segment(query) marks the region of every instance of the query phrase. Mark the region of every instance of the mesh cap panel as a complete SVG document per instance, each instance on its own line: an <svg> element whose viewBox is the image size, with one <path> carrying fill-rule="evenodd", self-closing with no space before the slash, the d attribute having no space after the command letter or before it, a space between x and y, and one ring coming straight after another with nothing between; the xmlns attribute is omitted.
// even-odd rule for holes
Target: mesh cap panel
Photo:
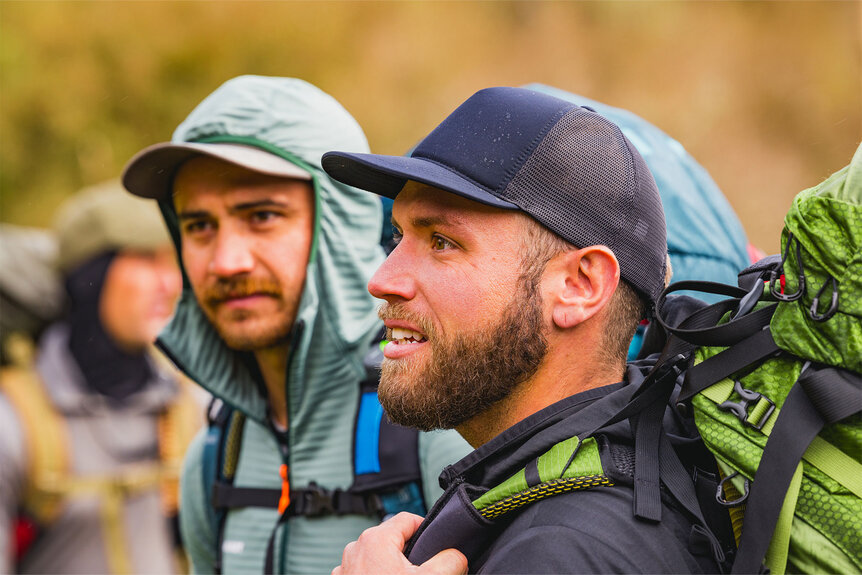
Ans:
<svg viewBox="0 0 862 575"><path fill-rule="evenodd" d="M582 108L573 108L558 121L499 195L517 206L555 233L576 246L606 245L613 251L620 263L622 277L653 301L663 289L666 254L664 217L658 192L653 179L640 155L632 152L633 148L616 126L598 114Z"/></svg>

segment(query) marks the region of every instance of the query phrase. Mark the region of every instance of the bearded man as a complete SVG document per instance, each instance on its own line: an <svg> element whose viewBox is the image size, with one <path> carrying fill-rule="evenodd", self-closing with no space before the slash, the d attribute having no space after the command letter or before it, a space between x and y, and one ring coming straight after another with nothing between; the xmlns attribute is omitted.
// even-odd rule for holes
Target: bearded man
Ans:
<svg viewBox="0 0 862 575"><path fill-rule="evenodd" d="M716 571L711 553L688 547L695 521L668 497L661 500L662 522L641 521L633 515L632 474L626 463L633 441L627 425L610 426L594 437L577 438L589 414L621 408L644 375L626 367L626 352L639 320L652 308L668 277L664 215L655 183L639 153L614 124L592 110L525 89L493 88L478 92L453 112L405 158L331 151L323 159L324 170L338 180L394 199L393 219L398 245L368 283L370 293L385 302L380 312L389 333L379 397L394 421L422 429L455 428L476 450L441 474L446 492L424 520L404 513L367 532L346 548L336 573L421 572L537 573L668 573Z"/></svg>

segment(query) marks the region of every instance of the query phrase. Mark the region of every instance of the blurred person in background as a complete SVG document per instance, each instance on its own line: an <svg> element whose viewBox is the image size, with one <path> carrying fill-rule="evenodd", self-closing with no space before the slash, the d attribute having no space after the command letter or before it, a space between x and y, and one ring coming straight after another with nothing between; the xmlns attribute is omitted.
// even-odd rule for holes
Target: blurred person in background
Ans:
<svg viewBox="0 0 862 575"><path fill-rule="evenodd" d="M156 205L131 197L114 181L78 192L60 207L55 226L57 269L67 290L67 314L44 329L31 363L13 353L0 374L0 572L41 573L169 573L183 570L176 526L179 469L186 446L201 423L202 407L163 360L151 352L153 340L171 316L182 284L175 255Z"/></svg>
<svg viewBox="0 0 862 575"><path fill-rule="evenodd" d="M56 266L58 248L54 230L4 223L0 223L0 280L0 367L12 364L24 365L31 362L34 344L47 326L59 317L66 303L62 278Z"/></svg>
<svg viewBox="0 0 862 575"><path fill-rule="evenodd" d="M212 406L210 428L192 443L183 467L180 524L194 572L259 572L322 573L338 565L344 545L386 516L405 509L421 515L442 492L436 480L443 467L468 452L470 447L454 432L421 433L392 425L385 418L376 394L382 325L366 283L385 257L381 244L381 203L376 197L329 179L319 164L324 151L335 148L367 153L368 145L360 126L334 98L299 79L244 76L228 81L200 103L174 132L171 142L150 146L134 157L126 167L122 182L133 194L158 200L180 251L185 284L174 319L160 336L157 344L189 376L222 401Z"/></svg>

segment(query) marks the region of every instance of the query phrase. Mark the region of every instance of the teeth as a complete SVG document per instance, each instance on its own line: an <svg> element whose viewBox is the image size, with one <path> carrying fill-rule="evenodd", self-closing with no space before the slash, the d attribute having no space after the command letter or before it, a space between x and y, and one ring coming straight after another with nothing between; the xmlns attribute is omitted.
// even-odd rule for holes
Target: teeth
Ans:
<svg viewBox="0 0 862 575"><path fill-rule="evenodd" d="M406 344L417 343L425 341L425 337L421 334L408 329L400 328L392 328L391 340L398 344Z"/></svg>

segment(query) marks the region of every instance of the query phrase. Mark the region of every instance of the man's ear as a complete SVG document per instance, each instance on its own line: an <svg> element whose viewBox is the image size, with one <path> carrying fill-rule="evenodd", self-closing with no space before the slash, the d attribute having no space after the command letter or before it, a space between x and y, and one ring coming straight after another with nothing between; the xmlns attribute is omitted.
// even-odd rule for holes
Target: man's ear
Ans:
<svg viewBox="0 0 862 575"><path fill-rule="evenodd" d="M612 297L619 283L620 277L620 267L615 255L608 247L600 245L560 253L547 264L543 286L546 290L546 297L552 307L552 315L554 323L558 328L565 329L573 327L594 316L606 306Z"/></svg>

